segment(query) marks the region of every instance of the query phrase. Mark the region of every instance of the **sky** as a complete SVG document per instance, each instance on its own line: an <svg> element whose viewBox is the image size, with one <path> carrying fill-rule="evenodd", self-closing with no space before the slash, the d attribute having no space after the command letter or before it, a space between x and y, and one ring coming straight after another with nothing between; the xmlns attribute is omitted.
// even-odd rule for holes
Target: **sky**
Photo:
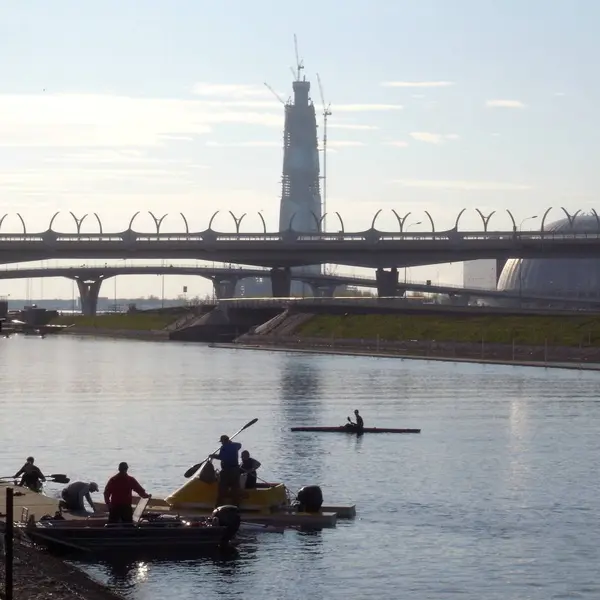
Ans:
<svg viewBox="0 0 600 600"><path fill-rule="evenodd" d="M428 230L427 210L440 230L453 226L459 210L466 208L459 229L481 229L477 208L486 214L496 210L489 229L510 229L509 209L524 229L539 227L541 215L550 206L549 222L562 217L561 206L571 212L594 208L600 175L594 165L599 128L600 85L594 76L600 56L599 4L582 0L367 0L283 2L270 0L209 2L202 0L158 1L0 0L0 199L5 217L0 231L20 231L19 212L31 232L45 230L55 212L54 230L75 231L71 215L100 214L105 230L126 230L132 215L141 210L133 229L151 231L154 223L146 211L165 217L162 231L184 230L179 212L185 213L191 229L204 230L213 212L221 210L212 227L223 231L234 230L228 211L247 215L241 230L260 231L259 210L270 229L277 230L282 158L283 107L264 82L286 101L291 94L295 33L317 111L323 111L316 74L320 74L325 102L329 104L327 165L327 213L341 213L346 231L368 229L379 208L378 229L398 230L392 211L407 214L410 231ZM72 282L50 278L44 282L0 281L0 294L72 298ZM461 264L410 269L408 279L461 283ZM159 277L118 277L120 294L139 296L159 293ZM164 293L174 297L185 284L192 295L210 293L210 283L202 279L167 277ZM82 231L96 231L95 219L87 217ZM328 216L327 228L338 230L337 222ZM338 272L365 272L341 267Z"/></svg>

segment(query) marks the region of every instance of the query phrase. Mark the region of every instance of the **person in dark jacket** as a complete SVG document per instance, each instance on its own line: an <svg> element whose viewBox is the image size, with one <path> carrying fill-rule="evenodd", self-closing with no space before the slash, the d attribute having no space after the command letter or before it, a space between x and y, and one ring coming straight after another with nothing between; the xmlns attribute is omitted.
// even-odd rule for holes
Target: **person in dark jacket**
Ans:
<svg viewBox="0 0 600 600"><path fill-rule="evenodd" d="M84 500L87 500L94 512L96 511L94 503L92 499L91 494L99 491L98 483L92 482L87 483L79 481L71 483L63 489L61 494L62 500L58 505L63 509L74 511L85 511Z"/></svg>
<svg viewBox="0 0 600 600"><path fill-rule="evenodd" d="M347 418L348 422L345 427L353 431L359 434L363 433L364 429L364 423L363 419L358 410L354 410L354 413L356 421L355 424L349 417Z"/></svg>
<svg viewBox="0 0 600 600"><path fill-rule="evenodd" d="M242 474L246 474L245 483L245 489L254 489L257 485L257 476L256 471L262 465L259 461L251 457L249 451L245 450L241 454L241 462L240 469Z"/></svg>
<svg viewBox="0 0 600 600"><path fill-rule="evenodd" d="M118 467L118 473L109 479L104 490L104 498L109 510L108 523L133 523L132 492L136 492L141 498L149 498L151 497L138 482L136 479L128 474L128 464L125 462L121 462Z"/></svg>
<svg viewBox="0 0 600 600"><path fill-rule="evenodd" d="M41 471L34 463L34 457L31 456L27 458L26 462L14 476L15 479L22 477L18 485L27 487L32 490L37 492L41 491L42 483L47 480Z"/></svg>
<svg viewBox="0 0 600 600"><path fill-rule="evenodd" d="M240 486L239 452L242 444L231 441L227 435L220 436L221 447L218 453L210 456L213 459L219 459L221 462L221 470L219 474L218 491L216 505L217 507L222 505L226 497L230 498L232 504L239 506Z"/></svg>

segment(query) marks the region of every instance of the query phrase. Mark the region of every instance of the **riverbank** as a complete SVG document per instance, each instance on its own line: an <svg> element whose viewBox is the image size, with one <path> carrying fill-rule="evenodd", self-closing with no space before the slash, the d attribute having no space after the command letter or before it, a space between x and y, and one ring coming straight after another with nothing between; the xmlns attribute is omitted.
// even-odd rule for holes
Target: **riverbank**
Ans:
<svg viewBox="0 0 600 600"><path fill-rule="evenodd" d="M407 311L393 314L353 314L351 308L343 314L313 313L294 308L235 340L235 347L277 349L310 352L436 360L531 366L600 369L600 315L573 313L541 314L483 314L474 309L456 313Z"/></svg>
<svg viewBox="0 0 600 600"><path fill-rule="evenodd" d="M60 332L61 334L130 339L153 341L168 341L170 332L189 319L196 315L193 311L182 308L178 310L137 311L128 313L102 314L91 317L80 315L62 315L54 319L50 324L57 325L65 325L70 326Z"/></svg>
<svg viewBox="0 0 600 600"><path fill-rule="evenodd" d="M93 580L82 571L68 565L59 559L30 545L15 542L14 549L13 592L15 600L123 600L123 596L117 594ZM5 598L5 573L3 567L0 571L0 598Z"/></svg>
<svg viewBox="0 0 600 600"><path fill-rule="evenodd" d="M301 346L300 342L291 340L287 343L282 340L270 343L260 339L253 345L249 339L246 343L218 344L212 344L211 347L236 349L287 352L349 356L364 356L378 358L393 358L405 360L422 360L446 362L490 364L499 365L529 367L557 368L575 370L600 371L600 362L580 362L576 361L564 362L537 360L510 360L479 358L473 358L454 356L442 356L427 354L405 354L383 349L368 350L364 347L346 348L336 347L332 344L323 346L309 345Z"/></svg>

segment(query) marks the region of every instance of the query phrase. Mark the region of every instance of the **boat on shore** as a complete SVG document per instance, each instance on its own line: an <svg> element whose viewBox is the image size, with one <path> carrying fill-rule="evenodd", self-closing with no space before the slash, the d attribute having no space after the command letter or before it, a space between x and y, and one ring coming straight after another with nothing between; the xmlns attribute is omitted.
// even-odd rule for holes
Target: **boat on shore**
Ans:
<svg viewBox="0 0 600 600"><path fill-rule="evenodd" d="M134 515L134 522L130 524L109 524L106 518L89 518L84 520L52 518L44 518L37 521L33 518L24 523L18 524L19 530L34 543L54 552L72 554L113 556L120 553L148 557L195 553L211 549L226 549L240 529L241 518L236 507L224 506L215 510L211 517L199 519L188 519L173 515L144 513L147 502L140 501Z"/></svg>
<svg viewBox="0 0 600 600"><path fill-rule="evenodd" d="M321 427L316 426L296 427L292 427L291 432L318 432L341 433L361 434L364 433L386 433L409 434L417 434L421 432L421 429L403 428L388 428L366 427L359 431L355 428L345 426Z"/></svg>

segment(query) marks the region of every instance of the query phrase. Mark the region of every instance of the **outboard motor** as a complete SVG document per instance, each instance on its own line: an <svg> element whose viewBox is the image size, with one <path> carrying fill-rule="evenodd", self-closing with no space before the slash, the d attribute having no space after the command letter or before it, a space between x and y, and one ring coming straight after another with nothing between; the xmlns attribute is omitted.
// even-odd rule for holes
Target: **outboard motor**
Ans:
<svg viewBox="0 0 600 600"><path fill-rule="evenodd" d="M298 511L303 512L314 513L319 512L323 504L323 496L321 488L315 485L310 486L306 486L300 489L297 495Z"/></svg>
<svg viewBox="0 0 600 600"><path fill-rule="evenodd" d="M241 516L238 507L231 505L224 505L216 508L212 513L213 523L216 522L219 526L227 528L226 529L225 541L229 541L235 536L239 529L241 524Z"/></svg>

